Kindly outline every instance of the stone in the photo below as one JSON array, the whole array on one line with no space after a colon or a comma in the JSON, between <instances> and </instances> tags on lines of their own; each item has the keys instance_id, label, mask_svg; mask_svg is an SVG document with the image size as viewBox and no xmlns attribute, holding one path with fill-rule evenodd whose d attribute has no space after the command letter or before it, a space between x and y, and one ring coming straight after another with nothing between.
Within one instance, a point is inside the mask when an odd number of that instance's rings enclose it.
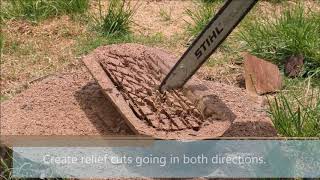
<instances>
[{"instance_id":1,"label":"stone","mask_svg":"<svg viewBox=\"0 0 320 180\"><path fill-rule=\"evenodd\" d=\"M304 57L301 55L296 55L298 56L293 55L286 59L284 66L285 68L285 75L292 78L296 77L300 75L303 69L304 61Z\"/></svg>"},{"instance_id":2,"label":"stone","mask_svg":"<svg viewBox=\"0 0 320 180\"><path fill-rule=\"evenodd\" d=\"M249 54L247 54L246 56L245 54L244 68L245 80L246 88L249 93L254 93L260 95L268 93L271 93L279 91L282 87L282 79L278 67L275 65L262 59L261 59Z\"/></svg>"}]
</instances>

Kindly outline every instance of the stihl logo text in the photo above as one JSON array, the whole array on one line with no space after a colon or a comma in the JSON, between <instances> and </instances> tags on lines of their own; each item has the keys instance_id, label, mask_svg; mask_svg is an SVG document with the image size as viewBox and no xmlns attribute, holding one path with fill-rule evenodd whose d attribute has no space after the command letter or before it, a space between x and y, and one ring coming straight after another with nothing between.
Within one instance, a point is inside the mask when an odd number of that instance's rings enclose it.
<instances>
[{"instance_id":1,"label":"stihl logo text","mask_svg":"<svg viewBox=\"0 0 320 180\"><path fill-rule=\"evenodd\" d=\"M223 27L217 27L212 31L211 35L210 35L206 38L207 39L203 41L199 48L195 51L195 55L197 58L198 59L202 57L202 56L209 48L213 43L214 41L219 35L223 31Z\"/></svg>"}]
</instances>

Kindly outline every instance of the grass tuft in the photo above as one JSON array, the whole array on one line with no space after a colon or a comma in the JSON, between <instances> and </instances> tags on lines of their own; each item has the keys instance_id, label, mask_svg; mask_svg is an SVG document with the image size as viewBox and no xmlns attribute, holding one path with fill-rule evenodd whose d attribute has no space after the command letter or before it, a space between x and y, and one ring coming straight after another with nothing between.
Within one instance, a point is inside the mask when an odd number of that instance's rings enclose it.
<instances>
[{"instance_id":1,"label":"grass tuft","mask_svg":"<svg viewBox=\"0 0 320 180\"><path fill-rule=\"evenodd\" d=\"M216 7L215 4L207 4L199 3L197 6L197 8L195 10L189 9L186 10L186 14L190 17L191 21L187 21L187 31L190 35L194 36L200 33L206 26L213 17L214 16Z\"/></svg>"},{"instance_id":2,"label":"grass tuft","mask_svg":"<svg viewBox=\"0 0 320 180\"><path fill-rule=\"evenodd\" d=\"M172 20L171 15L171 10L167 11L163 9L160 9L159 14L160 19L161 17L161 21L166 21L164 22L171 21Z\"/></svg>"},{"instance_id":3,"label":"grass tuft","mask_svg":"<svg viewBox=\"0 0 320 180\"><path fill-rule=\"evenodd\" d=\"M4 21L3 14L1 6L1 1L0 3L0 10L1 8L0 17L0 65L2 62L2 52L4 44L4 37L3 33Z\"/></svg>"},{"instance_id":4,"label":"grass tuft","mask_svg":"<svg viewBox=\"0 0 320 180\"><path fill-rule=\"evenodd\" d=\"M5 146L0 143L0 179L9 180L14 179L16 179L12 177L12 151L11 151Z\"/></svg>"},{"instance_id":5,"label":"grass tuft","mask_svg":"<svg viewBox=\"0 0 320 180\"><path fill-rule=\"evenodd\" d=\"M50 17L64 14L83 13L88 9L89 5L89 0L10 0L3 9L4 9L3 16L6 18L20 18L30 20L34 22L45 19Z\"/></svg>"},{"instance_id":6,"label":"grass tuft","mask_svg":"<svg viewBox=\"0 0 320 180\"><path fill-rule=\"evenodd\" d=\"M293 7L285 9L281 16L275 18L265 17L258 16L252 20L244 23L239 34L240 39L244 42L246 49L256 56L269 60L281 66L283 65L285 60L292 55L303 55L305 59L305 71L311 71L320 66L320 13L318 12L313 12L304 8L302 4L298 4Z\"/></svg>"},{"instance_id":7,"label":"grass tuft","mask_svg":"<svg viewBox=\"0 0 320 180\"><path fill-rule=\"evenodd\" d=\"M4 43L4 39L3 34L0 30L0 61L3 61L2 60L2 51ZM0 63L1 63L2 62L0 62Z\"/></svg>"},{"instance_id":8,"label":"grass tuft","mask_svg":"<svg viewBox=\"0 0 320 180\"><path fill-rule=\"evenodd\" d=\"M269 113L274 124L279 133L283 136L292 137L320 137L320 87L318 84L320 79L316 78L320 72L320 68L318 68L316 72L308 78L301 82L302 81L294 80L299 82L297 83L287 83L289 87L273 99L268 99L269 105Z\"/></svg>"},{"instance_id":9,"label":"grass tuft","mask_svg":"<svg viewBox=\"0 0 320 180\"><path fill-rule=\"evenodd\" d=\"M303 99L302 100L295 96L291 102L289 95L282 94L275 98L270 104L270 111L271 117L276 128L281 135L289 137L320 137L320 98L319 94L314 94L310 97ZM304 104L304 101L308 101L313 98L316 100L313 100L314 104L308 103Z\"/></svg>"},{"instance_id":10,"label":"grass tuft","mask_svg":"<svg viewBox=\"0 0 320 180\"><path fill-rule=\"evenodd\" d=\"M104 35L109 36L124 36L131 33L131 25L133 22L133 17L135 10L136 9L131 7L129 2L125 0L110 0L109 3L108 9L106 14L104 15L101 9L101 1L99 1L99 7L100 15L99 19L96 19L98 26Z\"/></svg>"},{"instance_id":11,"label":"grass tuft","mask_svg":"<svg viewBox=\"0 0 320 180\"><path fill-rule=\"evenodd\" d=\"M208 5L212 5L214 3L221 3L225 1L223 0L201 0L199 1Z\"/></svg>"}]
</instances>

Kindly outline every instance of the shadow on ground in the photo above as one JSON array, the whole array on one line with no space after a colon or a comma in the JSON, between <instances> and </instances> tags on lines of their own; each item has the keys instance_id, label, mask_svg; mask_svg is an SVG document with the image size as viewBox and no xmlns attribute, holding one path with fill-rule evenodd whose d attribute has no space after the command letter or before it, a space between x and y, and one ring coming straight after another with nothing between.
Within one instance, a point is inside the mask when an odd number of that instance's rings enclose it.
<instances>
[{"instance_id":1,"label":"shadow on ground","mask_svg":"<svg viewBox=\"0 0 320 180\"><path fill-rule=\"evenodd\" d=\"M272 124L265 122L236 122L231 125L231 127L221 136L226 137L273 137L277 136L277 133L272 125Z\"/></svg>"},{"instance_id":2,"label":"shadow on ground","mask_svg":"<svg viewBox=\"0 0 320 180\"><path fill-rule=\"evenodd\" d=\"M97 129L101 135L133 135L133 133L127 126L124 121L120 116L120 115L116 110L113 105L102 93L100 88L98 84L94 82L89 82L79 90L74 95L79 104L81 108L85 113L87 117Z\"/></svg>"},{"instance_id":3,"label":"shadow on ground","mask_svg":"<svg viewBox=\"0 0 320 180\"><path fill-rule=\"evenodd\" d=\"M135 135L129 128L116 110L112 103L105 97L101 91L100 87L96 82L91 81L81 88L80 90L76 91L75 96L81 108L85 113L88 118L101 134L102 135ZM277 134L272 124L266 122L260 121L262 122L257 121L239 122L234 121L237 117L227 105L217 96L213 94L208 95L204 96L203 95L200 107L201 110L205 116L211 117L211 121L220 122L218 123L225 122L228 124L223 133L222 137L269 137L276 136Z\"/></svg>"}]
</instances>

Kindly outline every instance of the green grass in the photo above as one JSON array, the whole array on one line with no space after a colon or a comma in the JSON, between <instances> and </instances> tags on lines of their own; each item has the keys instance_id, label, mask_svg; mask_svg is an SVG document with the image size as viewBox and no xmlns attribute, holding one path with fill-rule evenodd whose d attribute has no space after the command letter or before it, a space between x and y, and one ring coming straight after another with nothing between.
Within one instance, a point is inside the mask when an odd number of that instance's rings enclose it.
<instances>
[{"instance_id":1,"label":"green grass","mask_svg":"<svg viewBox=\"0 0 320 180\"><path fill-rule=\"evenodd\" d=\"M98 0L99 15L91 14L89 18L89 26L95 31L78 39L78 44L76 50L76 54L80 55L85 54L100 46L105 45L123 43L137 42L139 37L134 35L131 30L131 27L133 23L133 16L136 10L136 5L131 7L130 1L122 0L110 0L107 9L104 13L101 0ZM143 39L150 39L147 37Z\"/></svg>"},{"instance_id":2,"label":"green grass","mask_svg":"<svg viewBox=\"0 0 320 180\"><path fill-rule=\"evenodd\" d=\"M162 33L157 33L153 35L141 35L135 34L131 31L131 27L133 23L133 16L137 9L138 3L132 6L129 1L123 0L110 0L108 8L106 12L103 12L102 7L101 1L99 0L99 16L91 15L94 24L93 25L95 32L81 37L78 40L76 51L75 53L79 55L87 54L96 48L100 46L113 44L126 43L139 43L148 45L152 45L157 44L163 42L164 37Z\"/></svg>"},{"instance_id":3,"label":"green grass","mask_svg":"<svg viewBox=\"0 0 320 180\"><path fill-rule=\"evenodd\" d=\"M29 55L32 54L36 53L36 50L34 48L34 44L30 43L23 43L19 41L13 40L13 41L6 43L6 48L3 49L3 53L6 54L15 54L19 56Z\"/></svg>"},{"instance_id":4,"label":"green grass","mask_svg":"<svg viewBox=\"0 0 320 180\"><path fill-rule=\"evenodd\" d=\"M13 158L13 151L9 148L4 145L0 144L0 179L3 180L15 180L34 179L40 179L38 178L17 178L13 176L13 162L17 161ZM44 179L51 180L67 180L67 178L46 178ZM70 180L75 178L68 178Z\"/></svg>"},{"instance_id":5,"label":"green grass","mask_svg":"<svg viewBox=\"0 0 320 180\"><path fill-rule=\"evenodd\" d=\"M109 5L106 13L102 12L101 1L99 0L99 9L100 13L98 18L95 18L97 28L105 35L108 36L124 36L131 33L131 26L133 22L133 16L136 9L135 7L131 7L129 1L123 0L111 0L109 1Z\"/></svg>"},{"instance_id":6,"label":"green grass","mask_svg":"<svg viewBox=\"0 0 320 180\"><path fill-rule=\"evenodd\" d=\"M0 102L1 102L5 101L9 99L10 98L4 95L0 95Z\"/></svg>"},{"instance_id":7,"label":"green grass","mask_svg":"<svg viewBox=\"0 0 320 180\"><path fill-rule=\"evenodd\" d=\"M286 86L284 90L274 98L269 99L269 113L274 124L279 133L283 136L290 137L320 137L320 79L315 77L320 73L320 68L318 68L315 73L306 79L286 79Z\"/></svg>"},{"instance_id":8,"label":"green grass","mask_svg":"<svg viewBox=\"0 0 320 180\"><path fill-rule=\"evenodd\" d=\"M201 0L199 1L208 5L210 5L214 3L220 3L224 1L225 0Z\"/></svg>"},{"instance_id":9,"label":"green grass","mask_svg":"<svg viewBox=\"0 0 320 180\"><path fill-rule=\"evenodd\" d=\"M0 10L1 8L0 17L0 61L3 61L1 60L2 56L2 51L4 43L3 29L2 31L4 24L4 22L1 3L0 1Z\"/></svg>"},{"instance_id":10,"label":"green grass","mask_svg":"<svg viewBox=\"0 0 320 180\"><path fill-rule=\"evenodd\" d=\"M89 0L11 0L6 2L5 6L3 8L3 16L6 18L17 18L26 19L35 22L54 16L65 14L69 14L84 13L88 9L89 5Z\"/></svg>"},{"instance_id":11,"label":"green grass","mask_svg":"<svg viewBox=\"0 0 320 180\"><path fill-rule=\"evenodd\" d=\"M257 16L251 20L242 24L242 28L239 34L240 39L244 44L245 49L251 53L261 58L272 61L278 65L282 66L287 57L300 54L304 56L305 60L305 71L311 71L320 66L320 13L307 10L302 4L298 4L293 7L285 9L281 15L273 17Z\"/></svg>"},{"instance_id":12,"label":"green grass","mask_svg":"<svg viewBox=\"0 0 320 180\"><path fill-rule=\"evenodd\" d=\"M159 13L159 17L160 17L162 21L167 22L167 21L171 21L172 17L171 19L171 10L167 11L163 9L160 9Z\"/></svg>"},{"instance_id":13,"label":"green grass","mask_svg":"<svg viewBox=\"0 0 320 180\"><path fill-rule=\"evenodd\" d=\"M270 111L271 117L276 128L281 135L289 137L320 137L320 100L319 91L313 92L318 94L312 94L311 97L307 97L303 99L299 99L299 97L295 96L291 97L290 95L281 94L273 100L270 104ZM309 100L313 98L315 99L313 101Z\"/></svg>"},{"instance_id":14,"label":"green grass","mask_svg":"<svg viewBox=\"0 0 320 180\"><path fill-rule=\"evenodd\" d=\"M213 17L215 14L216 7L216 3L208 5L208 4L199 3L198 2L197 7L195 10L191 9L187 9L186 12L186 13L190 18L192 20L188 21L187 22L187 33L191 35L191 36L195 36L199 34L205 27Z\"/></svg>"},{"instance_id":15,"label":"green grass","mask_svg":"<svg viewBox=\"0 0 320 180\"><path fill-rule=\"evenodd\" d=\"M17 179L12 177L13 176L12 171L12 162L13 160L12 155L12 151L4 145L0 144L0 179L6 180L10 180Z\"/></svg>"},{"instance_id":16,"label":"green grass","mask_svg":"<svg viewBox=\"0 0 320 180\"><path fill-rule=\"evenodd\" d=\"M2 56L2 51L4 42L4 38L2 33L0 30L0 60L3 61L1 60Z\"/></svg>"}]
</instances>

